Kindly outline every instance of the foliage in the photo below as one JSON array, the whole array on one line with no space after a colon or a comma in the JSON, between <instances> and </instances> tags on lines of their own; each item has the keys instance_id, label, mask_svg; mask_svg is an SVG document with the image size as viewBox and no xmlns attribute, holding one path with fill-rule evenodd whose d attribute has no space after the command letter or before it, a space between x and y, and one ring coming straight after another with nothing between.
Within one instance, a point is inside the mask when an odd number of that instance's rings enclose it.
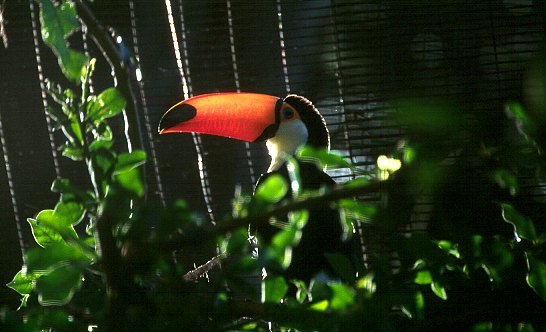
<instances>
[{"instance_id":1,"label":"foliage","mask_svg":"<svg viewBox=\"0 0 546 332\"><path fill-rule=\"evenodd\" d=\"M43 39L53 50L65 75L79 86L77 92L48 83L49 94L56 103L48 112L66 139L61 149L64 156L87 165L92 188L80 188L67 179L55 180L51 189L61 197L53 209L44 210L28 220L37 245L26 253L24 266L7 286L22 295L21 307L16 313L4 308L0 316L0 328L15 330L110 330L117 328L132 330L267 330L270 321L278 330L439 330L447 324L452 328L486 331L495 329L532 331L534 327L545 329L546 283L544 205L523 195L522 176L539 183L545 179L544 131L546 108L527 108L516 102L507 103L506 111L517 132L493 141L480 129L480 118L462 119L453 107L430 102L404 102L397 105L396 121L405 128L405 137L390 156L379 156L374 172L357 168L337 154L305 147L297 157L324 166L352 169L359 177L331 191L302 192L296 163L289 159L290 181L271 175L251 196L240 193L233 199L233 214L215 228L204 225L201 217L181 200L166 208L142 201L145 186L138 169L147 159L143 151L116 153L113 149L114 138L106 120L123 112L127 102L116 88L109 88L96 95L90 94L89 83L96 62L69 48L66 39L79 26L73 1L65 1L55 6L50 0L40 0ZM326 278L322 275L310 280L288 280L277 267L288 268L292 251L305 229L311 204L336 204L348 239L354 234L354 225L361 222L365 231L381 234L389 253L371 252L366 265L337 253L327 253L327 258L337 275ZM259 244L259 256L254 255L248 237L247 224L265 222L281 214L289 214L286 224L269 243ZM427 232L406 233L418 202L432 204ZM196 263L203 264L220 250L221 270L213 267L206 278L188 278ZM386 198L377 203L354 198L378 191ZM256 287L262 268L268 269L268 276ZM293 193L293 200L282 200L289 188ZM396 268L391 261L392 256L397 258Z\"/></svg>"}]
</instances>

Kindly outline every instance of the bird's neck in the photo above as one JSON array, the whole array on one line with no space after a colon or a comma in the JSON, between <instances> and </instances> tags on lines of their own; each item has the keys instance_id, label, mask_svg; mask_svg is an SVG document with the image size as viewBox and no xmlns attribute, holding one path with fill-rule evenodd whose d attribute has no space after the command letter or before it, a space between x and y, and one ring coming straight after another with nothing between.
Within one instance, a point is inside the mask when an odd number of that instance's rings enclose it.
<instances>
[{"instance_id":1,"label":"bird's neck","mask_svg":"<svg viewBox=\"0 0 546 332\"><path fill-rule=\"evenodd\" d=\"M267 148L272 161L267 172L278 170L284 163L288 156L292 156L296 153L297 149L306 143L308 139L308 132L306 126L299 120L292 121L280 124L275 136L267 140L266 143Z\"/></svg>"}]
</instances>

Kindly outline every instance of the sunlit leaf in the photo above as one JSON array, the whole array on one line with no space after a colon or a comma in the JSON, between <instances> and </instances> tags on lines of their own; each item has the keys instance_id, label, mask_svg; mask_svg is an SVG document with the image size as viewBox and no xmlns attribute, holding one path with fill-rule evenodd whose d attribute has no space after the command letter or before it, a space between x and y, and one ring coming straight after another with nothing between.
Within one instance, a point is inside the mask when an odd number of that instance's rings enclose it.
<instances>
[{"instance_id":1,"label":"sunlit leaf","mask_svg":"<svg viewBox=\"0 0 546 332\"><path fill-rule=\"evenodd\" d=\"M340 207L346 210L346 213L350 212L357 217L361 218L365 220L371 220L375 216L377 209L375 205L368 203L358 201L354 199L343 199L338 202Z\"/></svg>"},{"instance_id":2,"label":"sunlit leaf","mask_svg":"<svg viewBox=\"0 0 546 332\"><path fill-rule=\"evenodd\" d=\"M538 240L535 228L533 221L520 213L511 205L506 203L501 203L502 211L502 216L504 220L514 226L514 231L518 237L526 239L530 241L536 242Z\"/></svg>"},{"instance_id":3,"label":"sunlit leaf","mask_svg":"<svg viewBox=\"0 0 546 332\"><path fill-rule=\"evenodd\" d=\"M36 219L28 218L27 221L31 226L31 230L36 243L42 247L46 247L51 245L55 243L62 242L63 240L63 235L58 231L46 225L39 223ZM73 236L78 236L73 229Z\"/></svg>"},{"instance_id":4,"label":"sunlit leaf","mask_svg":"<svg viewBox=\"0 0 546 332\"><path fill-rule=\"evenodd\" d=\"M75 146L72 144L67 142L67 144L62 145L60 148L62 152L62 155L74 161L82 161L84 158L83 148Z\"/></svg>"},{"instance_id":5,"label":"sunlit leaf","mask_svg":"<svg viewBox=\"0 0 546 332\"><path fill-rule=\"evenodd\" d=\"M130 169L130 170L120 173L115 176L116 181L122 188L140 198L144 193L144 184L141 179L139 171L136 169Z\"/></svg>"},{"instance_id":6,"label":"sunlit leaf","mask_svg":"<svg viewBox=\"0 0 546 332\"><path fill-rule=\"evenodd\" d=\"M40 304L45 306L52 305L64 305L70 301L75 291L76 291L82 286L82 275L81 270L74 266L69 265L65 266L62 266L39 278L36 283L36 291L38 294L38 300Z\"/></svg>"},{"instance_id":7,"label":"sunlit leaf","mask_svg":"<svg viewBox=\"0 0 546 332\"><path fill-rule=\"evenodd\" d=\"M79 26L76 14L75 4L72 2L64 2L60 5L56 6L49 0L40 0L41 5L40 18L42 30L42 37L45 43L50 46L58 58L59 64L64 74L71 79L79 82L85 71L86 66L89 59L84 55L68 48L65 39Z\"/></svg>"},{"instance_id":8,"label":"sunlit leaf","mask_svg":"<svg viewBox=\"0 0 546 332\"><path fill-rule=\"evenodd\" d=\"M444 287L439 283L435 281L434 280L431 284L431 288L434 293L440 298L444 300L447 300L447 293Z\"/></svg>"},{"instance_id":9,"label":"sunlit leaf","mask_svg":"<svg viewBox=\"0 0 546 332\"><path fill-rule=\"evenodd\" d=\"M118 156L115 166L114 173L115 174L121 173L130 170L139 166L146 162L146 153L141 150L135 150L130 153L123 153Z\"/></svg>"},{"instance_id":10,"label":"sunlit leaf","mask_svg":"<svg viewBox=\"0 0 546 332\"><path fill-rule=\"evenodd\" d=\"M68 239L74 239L78 238L73 226L79 223L83 218L85 211L81 204L72 201L66 202L61 201L56 205L55 210L44 210L38 213L37 218L28 218L27 220L31 226L34 237L36 241L40 246L45 247L58 242Z\"/></svg>"},{"instance_id":11,"label":"sunlit leaf","mask_svg":"<svg viewBox=\"0 0 546 332\"><path fill-rule=\"evenodd\" d=\"M431 284L433 280L432 281L432 277L429 271L427 270L422 270L417 272L415 277L414 281L416 284L425 285Z\"/></svg>"},{"instance_id":12,"label":"sunlit leaf","mask_svg":"<svg viewBox=\"0 0 546 332\"><path fill-rule=\"evenodd\" d=\"M303 303L308 297L310 294L306 284L303 280L295 280L290 281L296 286L297 290L296 293L296 299L299 303Z\"/></svg>"},{"instance_id":13,"label":"sunlit leaf","mask_svg":"<svg viewBox=\"0 0 546 332\"><path fill-rule=\"evenodd\" d=\"M311 160L318 164L320 168L328 167L329 168L352 168L351 163L347 161L344 157L332 151L328 151L327 149L317 148L307 145L298 150L298 158L305 160Z\"/></svg>"},{"instance_id":14,"label":"sunlit leaf","mask_svg":"<svg viewBox=\"0 0 546 332\"><path fill-rule=\"evenodd\" d=\"M348 286L342 283L332 283L329 285L332 291L332 297L330 301L330 307L335 310L341 310L345 309L349 306L354 303L354 299L355 295L353 290Z\"/></svg>"},{"instance_id":15,"label":"sunlit leaf","mask_svg":"<svg viewBox=\"0 0 546 332\"><path fill-rule=\"evenodd\" d=\"M262 284L262 303L279 303L283 299L286 294L288 290L288 285L283 277L279 276L273 276L265 279Z\"/></svg>"},{"instance_id":16,"label":"sunlit leaf","mask_svg":"<svg viewBox=\"0 0 546 332\"><path fill-rule=\"evenodd\" d=\"M363 177L361 177L348 181L342 185L346 188L356 188L365 186L369 184L369 180Z\"/></svg>"},{"instance_id":17,"label":"sunlit leaf","mask_svg":"<svg viewBox=\"0 0 546 332\"><path fill-rule=\"evenodd\" d=\"M329 306L329 301L327 300L321 300L323 301L316 302L309 306L310 309L313 310L322 312L327 310Z\"/></svg>"},{"instance_id":18,"label":"sunlit leaf","mask_svg":"<svg viewBox=\"0 0 546 332\"><path fill-rule=\"evenodd\" d=\"M269 176L256 188L255 197L270 203L275 203L281 200L285 196L288 191L288 184L286 180L282 176L277 174L274 174Z\"/></svg>"},{"instance_id":19,"label":"sunlit leaf","mask_svg":"<svg viewBox=\"0 0 546 332\"><path fill-rule=\"evenodd\" d=\"M45 248L38 247L27 251L26 254L27 273L47 273L60 266L70 263L74 264L77 263L84 265L89 264L92 260L78 247L67 244L63 242L59 242L51 245Z\"/></svg>"},{"instance_id":20,"label":"sunlit leaf","mask_svg":"<svg viewBox=\"0 0 546 332\"><path fill-rule=\"evenodd\" d=\"M526 252L527 263L529 270L526 280L529 285L543 300L546 300L546 266L545 262L530 252Z\"/></svg>"},{"instance_id":21,"label":"sunlit leaf","mask_svg":"<svg viewBox=\"0 0 546 332\"><path fill-rule=\"evenodd\" d=\"M375 274L373 273L368 273L363 277L358 279L356 283L356 288L365 290L365 296L366 298L370 298L375 294L376 290Z\"/></svg>"},{"instance_id":22,"label":"sunlit leaf","mask_svg":"<svg viewBox=\"0 0 546 332\"><path fill-rule=\"evenodd\" d=\"M108 88L99 94L94 102L90 102L91 106L88 111L87 118L92 121L99 120L103 120L114 116L120 113L125 109L126 105L126 101L122 94L115 88Z\"/></svg>"},{"instance_id":23,"label":"sunlit leaf","mask_svg":"<svg viewBox=\"0 0 546 332\"><path fill-rule=\"evenodd\" d=\"M35 274L23 273L23 269L16 274L11 282L7 284L7 288L8 287L18 292L19 294L24 295L30 294L33 288L33 282L39 275Z\"/></svg>"},{"instance_id":24,"label":"sunlit leaf","mask_svg":"<svg viewBox=\"0 0 546 332\"><path fill-rule=\"evenodd\" d=\"M424 319L425 302L423 294L419 291L418 290L415 294L415 298L414 296L415 302L416 318L420 319Z\"/></svg>"}]
</instances>

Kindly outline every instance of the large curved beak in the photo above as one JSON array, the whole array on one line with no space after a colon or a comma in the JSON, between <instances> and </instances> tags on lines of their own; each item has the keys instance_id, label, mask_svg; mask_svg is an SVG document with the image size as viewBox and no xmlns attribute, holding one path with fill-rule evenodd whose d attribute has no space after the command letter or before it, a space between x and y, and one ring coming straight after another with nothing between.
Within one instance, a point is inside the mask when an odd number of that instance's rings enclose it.
<instances>
[{"instance_id":1,"label":"large curved beak","mask_svg":"<svg viewBox=\"0 0 546 332\"><path fill-rule=\"evenodd\" d=\"M262 94L250 93L213 93L194 97L183 101L171 107L163 116L159 125L159 133L191 132L228 137L250 142L262 141L274 136L279 124L280 110L283 104L283 100L277 97Z\"/></svg>"}]
</instances>

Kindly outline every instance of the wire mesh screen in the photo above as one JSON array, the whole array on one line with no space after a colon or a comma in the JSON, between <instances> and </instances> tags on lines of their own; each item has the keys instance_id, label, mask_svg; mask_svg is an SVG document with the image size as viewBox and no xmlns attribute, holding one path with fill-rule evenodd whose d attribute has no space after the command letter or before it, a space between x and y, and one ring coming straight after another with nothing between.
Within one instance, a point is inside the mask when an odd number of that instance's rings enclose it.
<instances>
[{"instance_id":1,"label":"wire mesh screen","mask_svg":"<svg viewBox=\"0 0 546 332\"><path fill-rule=\"evenodd\" d=\"M289 93L301 94L314 102L327 120L333 147L363 169L372 167L378 155L392 151L400 137L400 129L387 117L394 107L390 100L408 97L443 98L462 106L461 117L476 111L491 126L497 126L502 102L521 97L521 82L529 62L545 48L546 6L544 2L527 0L481 1L476 4L460 1L419 2L326 0L306 1L232 1L132 0L115 2L97 1L90 4L102 24L112 28L113 37L133 61L131 65L145 148L149 157L146 169L150 200L168 204L179 198L187 200L193 208L217 223L231 211L231 200L237 185L250 194L257 179L267 168L270 159L264 146L216 137L191 135L158 135L156 129L163 112L181 99L199 94L221 91L259 92L283 97ZM48 190L54 178L71 178L77 185L87 186L84 168L59 155L60 139L43 110L50 105L44 90L45 78L68 86L59 70L54 55L41 41L38 5L32 0L10 0L4 3L2 21L5 33L0 51L0 139L3 161L0 165L0 221L3 227L0 256L2 282L6 283L20 266L21 260L17 247L24 251L33 241L25 219L54 204L56 196ZM110 68L83 28L70 38L72 45L99 59L92 89L99 92L113 82ZM127 149L122 118L112 120L118 149ZM425 198L415 209L416 228L425 228L427 203ZM343 182L355 176L348 170L342 169L330 172L336 181Z\"/></svg>"}]
</instances>

